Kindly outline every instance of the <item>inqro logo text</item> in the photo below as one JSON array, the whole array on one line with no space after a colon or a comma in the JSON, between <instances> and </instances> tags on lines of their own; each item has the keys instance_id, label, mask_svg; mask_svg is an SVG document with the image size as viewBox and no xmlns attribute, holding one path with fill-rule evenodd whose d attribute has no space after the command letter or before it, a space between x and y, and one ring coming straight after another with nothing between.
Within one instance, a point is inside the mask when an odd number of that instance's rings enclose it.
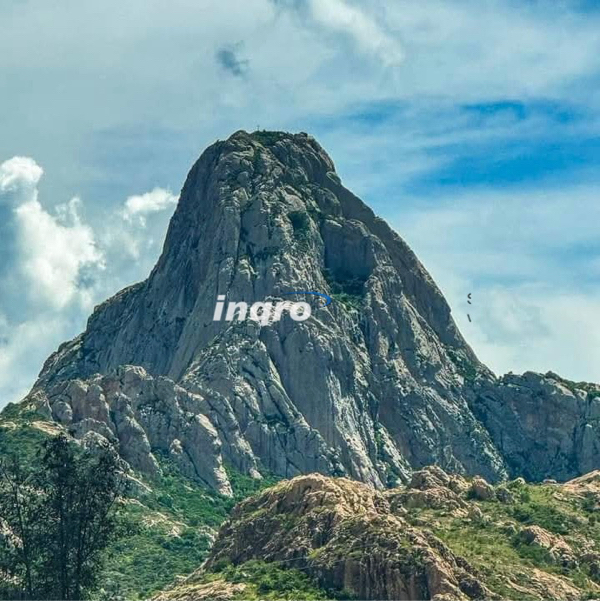
<instances>
[{"instance_id":1,"label":"inqro logo text","mask_svg":"<svg viewBox=\"0 0 600 601\"><path fill-rule=\"evenodd\" d=\"M225 295L218 295L213 318L214 321L232 321L236 320L241 321L248 319L255 321L263 325L279 321L286 311L294 321L302 322L310 318L313 310L308 302L280 301L274 302L266 301L256 302L250 305L245 302L229 301L225 312L226 299ZM332 298L325 294L309 291L296 291L285 294L304 294L313 295L324 298L326 302L323 306L330 305Z\"/></svg>"}]
</instances>

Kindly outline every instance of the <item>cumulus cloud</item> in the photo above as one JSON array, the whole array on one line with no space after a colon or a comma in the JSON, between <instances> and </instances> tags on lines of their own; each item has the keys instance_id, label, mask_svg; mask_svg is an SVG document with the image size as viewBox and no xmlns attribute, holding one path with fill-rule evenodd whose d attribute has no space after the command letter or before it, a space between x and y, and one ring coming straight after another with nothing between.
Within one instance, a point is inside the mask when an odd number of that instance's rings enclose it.
<instances>
[{"instance_id":1,"label":"cumulus cloud","mask_svg":"<svg viewBox=\"0 0 600 601\"><path fill-rule=\"evenodd\" d=\"M16 156L0 164L0 193L4 199L10 199L14 194L32 192L35 187L43 175L43 170L32 158Z\"/></svg>"},{"instance_id":2,"label":"cumulus cloud","mask_svg":"<svg viewBox=\"0 0 600 601\"><path fill-rule=\"evenodd\" d=\"M162 188L156 187L152 191L139 195L134 195L127 198L123 211L123 215L127 221L132 221L137 218L142 226L146 226L146 216L151 213L159 212L169 208L173 208L177 204L178 197L169 191Z\"/></svg>"},{"instance_id":3,"label":"cumulus cloud","mask_svg":"<svg viewBox=\"0 0 600 601\"><path fill-rule=\"evenodd\" d=\"M70 303L79 292L83 294L82 299L86 305L85 290L81 290L78 284L78 277L83 269L92 266L100 269L104 267L101 253L97 248L92 230L80 221L78 210L80 200L74 197L68 204L59 206L53 215L44 209L38 199L37 185L44 171L32 158L16 157L0 164L0 200L8 199L11 206L4 225L4 234L12 238L14 254L11 258L14 262L4 285L11 288L12 296L19 295L35 304L42 303L60 309Z\"/></svg>"},{"instance_id":4,"label":"cumulus cloud","mask_svg":"<svg viewBox=\"0 0 600 601\"><path fill-rule=\"evenodd\" d=\"M109 210L102 221L93 227L82 219L82 201L76 197L49 210L39 200L38 185L45 171L32 158L15 157L0 164L0 253L4 259L0 264L0 404L21 398L45 359L61 341L71 338L81 330L92 306L129 284L145 277L158 255L168 219L178 199L168 190L156 188L149 192L128 197L119 208Z\"/></svg>"},{"instance_id":5,"label":"cumulus cloud","mask_svg":"<svg viewBox=\"0 0 600 601\"><path fill-rule=\"evenodd\" d=\"M568 295L579 287L567 277L569 261L540 262L539 254L564 256L556 246L529 245L528 240L576 238L581 227L592 229L596 214L573 209L581 218L564 230L546 228L536 237L534 220L527 237L516 237L524 222L505 220L505 243L524 250L512 255L496 245L503 232L493 222L503 216L486 188L468 209L482 220L474 222L459 193L453 199L457 214L434 191L421 187L421 197L406 198L414 175L437 177L436 170L485 138L492 144L517 132L526 141L529 117L514 124L499 120L493 127L465 126L460 106L509 100L566 103L585 116L581 128L598 132L598 54L600 47L600 14L576 2L547 3L462 0L430 0L421 3L404 0L267 0L254 3L251 12L244 0L215 3L207 13L203 3L106 0L102 15L89 3L17 3L3 15L0 57L19 57L19 61L0 61L2 80L11 82L0 98L1 114L7 115L0 138L0 157L26 152L46 158L40 210L51 218L61 233L76 226L68 208L54 210L55 201L79 192L86 204L73 208L92 232L96 250L104 258L81 265L56 267L68 276L64 309L48 308L48 320L35 329L15 331L20 318L30 320L22 266L26 259L16 233L22 229L14 209L36 197L41 168L29 159L18 159L0 175L0 306L9 325L0 339L32 340L20 356L25 359L51 339L48 351L83 328L87 314L80 306L103 298L147 274L159 252L173 203L158 203L165 210L137 211L123 203L130 190L146 191L158 182L175 190L200 149L237 129L261 127L310 131L328 148L347 184L386 217L398 212L398 199L411 210L395 222L448 294L467 338L498 371L535 365L521 351L522 367L509 347L523 343L517 332L548 331L547 291L540 284L525 290L517 280L554 282L553 273L561 272L560 292ZM478 299L489 291L485 304L494 313L467 323L464 292L475 284ZM554 368L574 373L561 346L567 334L553 324L546 348L558 358ZM47 350L34 361L17 360L3 371L31 381ZM234 55L220 55L234 70L251 64L242 77L224 77L217 50L234 50ZM595 296L581 289L572 306L594 306ZM495 290L483 278L490 270L506 277ZM51 332L45 325L60 319L66 318L64 330ZM600 274L600 258L588 260L588 273ZM557 122L544 119L538 129L557 132ZM489 223L475 210L477 200L482 211L492 204ZM37 82L44 94L30 94L31 81ZM559 145L564 132L561 128L550 142ZM561 207L570 206L574 196L564 195ZM397 113L393 121L382 119L392 108ZM543 204L535 202L543 224ZM106 45L107 31L114 43ZM476 328L485 323L480 338Z\"/></svg>"},{"instance_id":6,"label":"cumulus cloud","mask_svg":"<svg viewBox=\"0 0 600 601\"><path fill-rule=\"evenodd\" d=\"M30 295L59 309L64 307L79 294L85 306L89 306L91 301L87 289L81 286L80 274L87 268L104 269L103 256L96 245L93 232L90 227L81 223L78 212L79 199L74 198L66 207L61 207L62 215L53 215L47 212L37 200L32 200L18 207L15 211L21 262L19 266L29 285L27 289Z\"/></svg>"}]
</instances>

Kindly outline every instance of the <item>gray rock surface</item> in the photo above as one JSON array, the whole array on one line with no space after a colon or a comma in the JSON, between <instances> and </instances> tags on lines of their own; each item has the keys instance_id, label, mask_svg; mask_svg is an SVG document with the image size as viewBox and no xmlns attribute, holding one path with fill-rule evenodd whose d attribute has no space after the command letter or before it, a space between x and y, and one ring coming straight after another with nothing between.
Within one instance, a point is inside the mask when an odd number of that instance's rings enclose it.
<instances>
[{"instance_id":1,"label":"gray rock surface","mask_svg":"<svg viewBox=\"0 0 600 601\"><path fill-rule=\"evenodd\" d=\"M356 196L342 186L330 158L311 136L270 132L238 133L207 148L189 173L169 228L162 256L147 280L126 289L96 308L83 334L62 346L47 360L32 393L48 397L55 420L70 424L79 437L89 429L118 441L124 457L139 469L152 473L159 469L153 449L166 451L186 470L226 492L228 485L222 462L257 477L264 468L285 477L311 472L349 476L379 487L410 479L412 471L434 462L448 471L481 475L493 481L524 470L515 468L519 437L540 436L520 421L512 384L497 379L478 360L458 331L442 294L406 243ZM327 308L314 308L311 318L299 323L286 315L274 323L212 321L218 294L231 301L312 300L284 295L299 289L333 294L335 301ZM580 455L578 466L598 467L595 421L590 432L583 428L575 445ZM551 389L544 389L562 409L569 408L574 417L582 408L557 399ZM542 432L549 440L558 435L550 424ZM544 475L563 475L550 464ZM503 423L520 430L505 435ZM590 419L599 409L589 402ZM556 442L567 451L568 439Z\"/></svg>"},{"instance_id":2,"label":"gray rock surface","mask_svg":"<svg viewBox=\"0 0 600 601\"><path fill-rule=\"evenodd\" d=\"M569 382L550 372L545 375L529 372L522 375L508 374L495 381L480 380L474 384L471 405L476 415L488 429L498 449L506 461L513 476L524 476L527 480L541 481L547 478L566 480L597 469L600 463L600 387L595 385Z\"/></svg>"},{"instance_id":3,"label":"gray rock surface","mask_svg":"<svg viewBox=\"0 0 600 601\"><path fill-rule=\"evenodd\" d=\"M223 464L220 437L207 415L209 407L205 399L182 388L166 377L152 378L143 368L135 366L121 366L113 373L103 376L99 374L85 380L78 379L59 382L42 391L38 391L30 397L38 407L49 406L53 419L67 428L70 434L79 440L86 440L91 434L95 440L103 439L114 445L122 457L132 468L150 476L157 476L161 470L155 454L160 453L177 463L186 475L201 480L211 487L226 495L233 494Z\"/></svg>"}]
</instances>

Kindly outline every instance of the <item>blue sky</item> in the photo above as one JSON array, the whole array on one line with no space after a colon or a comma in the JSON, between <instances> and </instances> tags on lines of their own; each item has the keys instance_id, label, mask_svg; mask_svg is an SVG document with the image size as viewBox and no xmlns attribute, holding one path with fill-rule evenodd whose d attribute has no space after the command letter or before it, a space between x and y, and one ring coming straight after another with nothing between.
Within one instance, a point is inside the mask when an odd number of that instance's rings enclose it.
<instances>
[{"instance_id":1,"label":"blue sky","mask_svg":"<svg viewBox=\"0 0 600 601\"><path fill-rule=\"evenodd\" d=\"M600 12L595 3L579 1L431 0L421 3L398 0L133 0L126 2L6 0L0 4L0 82L0 405L24 396L50 351L83 329L91 308L119 289L146 276L157 257L187 169L207 145L240 129L280 129L311 132L331 154L343 181L395 227L417 252L448 298L461 329L480 357L496 372L552 369L572 379L600 381L600 201ZM466 305L466 294L473 293L473 306Z\"/></svg>"}]
</instances>

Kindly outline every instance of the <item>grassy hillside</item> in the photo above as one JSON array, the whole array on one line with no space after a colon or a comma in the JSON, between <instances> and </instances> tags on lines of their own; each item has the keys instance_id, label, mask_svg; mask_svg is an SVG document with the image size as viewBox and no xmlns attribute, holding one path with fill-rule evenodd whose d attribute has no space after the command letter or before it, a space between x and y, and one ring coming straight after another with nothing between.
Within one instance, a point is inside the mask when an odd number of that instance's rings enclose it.
<instances>
[{"instance_id":1,"label":"grassy hillside","mask_svg":"<svg viewBox=\"0 0 600 601\"><path fill-rule=\"evenodd\" d=\"M166 459L161 458L162 477L150 481L139 474L132 474L133 484L129 498L123 500L123 512L129 534L112 546L106 560L103 589L106 596L133 599L144 599L163 588L177 577L189 574L196 569L206 557L219 526L224 522L235 503L276 481L271 477L259 482L228 468L229 475L234 491L234 498L223 496L184 476ZM18 455L26 464L32 462L42 441L61 432L61 428L38 414L18 405L9 405L0 416L0 456Z\"/></svg>"},{"instance_id":2,"label":"grassy hillside","mask_svg":"<svg viewBox=\"0 0 600 601\"><path fill-rule=\"evenodd\" d=\"M544 573L551 577L546 582L549 587L559 586L561 582L578 590L578 598L597 598L600 594L600 526L595 519L598 514L598 492L567 491L563 486L555 484L526 484L516 480L508 489L515 501L504 502L497 499L487 500L473 499L469 501L473 508L466 517L446 509L414 508L409 510L408 518L411 523L429 528L456 553L476 567L491 590L505 598L538 599L543 592Z\"/></svg>"},{"instance_id":3,"label":"grassy hillside","mask_svg":"<svg viewBox=\"0 0 600 601\"><path fill-rule=\"evenodd\" d=\"M411 485L382 492L371 491L365 485L340 479L318 477L308 489L292 494L295 481L277 483L274 478L257 481L228 469L235 494L233 498L224 497L181 475L165 457L160 459L163 476L153 480L132 474L133 492L122 503L130 534L114 544L106 558L101 596L107 598L145 599L158 594L165 599L337 599L357 597L361 591L344 586L344 570L352 574L371 560L373 571L391 562L416 571L408 575L415 580L432 557L445 557L434 538L451 554L443 560L457 571L447 577L457 581L458 599L474 598L462 590L463 567L482 588L498 598L540 599L591 599L600 597L600 474L594 473L562 485L554 482L528 484L520 479L494 487L482 480L448 476L435 467L416 473ZM8 406L0 418L0 456L13 454L32 459L42 440L61 431L58 426L24 407ZM269 537L282 543L267 553L259 535L266 530ZM320 485L326 489L318 507L310 509L311 499ZM286 554L303 548L307 561L288 560ZM218 530L231 515L231 522L215 546ZM240 529L251 534L246 546L239 544ZM231 548L250 548L244 556L231 556ZM207 557L211 558L207 570L195 572ZM310 539L312 531L321 531L319 544ZM363 515L360 503L373 497L368 508ZM398 541L396 530L414 533ZM422 560L425 540L429 559ZM327 487L337 490L343 482L338 498ZM345 526L333 535L337 522ZM355 513L363 517L348 521ZM233 513L233 506L246 499Z\"/></svg>"}]
</instances>

